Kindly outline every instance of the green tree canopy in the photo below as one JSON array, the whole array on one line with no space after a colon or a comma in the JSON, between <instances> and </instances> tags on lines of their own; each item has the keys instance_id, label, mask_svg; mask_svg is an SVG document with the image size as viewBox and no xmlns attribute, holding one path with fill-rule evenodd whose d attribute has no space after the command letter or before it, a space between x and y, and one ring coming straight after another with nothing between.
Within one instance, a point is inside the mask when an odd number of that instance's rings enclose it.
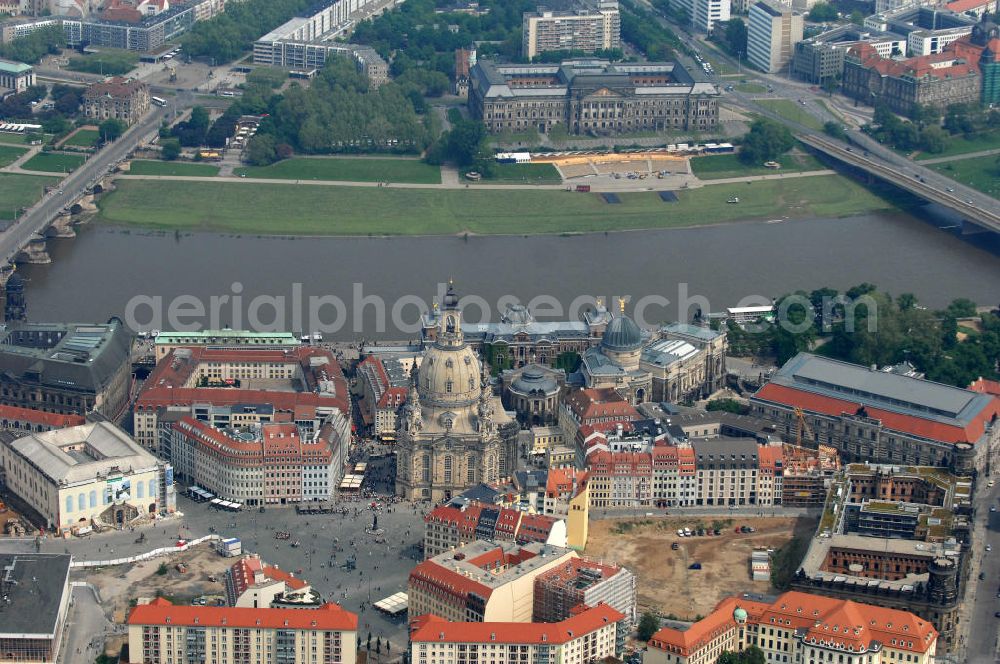
<instances>
[{"instance_id":1,"label":"green tree canopy","mask_svg":"<svg viewBox=\"0 0 1000 664\"><path fill-rule=\"evenodd\" d=\"M170 161L175 160L180 156L181 150L180 143L174 139L162 141L161 148L161 155L162 159Z\"/></svg>"},{"instance_id":2,"label":"green tree canopy","mask_svg":"<svg viewBox=\"0 0 1000 664\"><path fill-rule=\"evenodd\" d=\"M649 641L652 637L660 628L660 619L658 615L647 610L641 617L637 626L637 637L640 641L645 642Z\"/></svg>"},{"instance_id":3,"label":"green tree canopy","mask_svg":"<svg viewBox=\"0 0 1000 664\"><path fill-rule=\"evenodd\" d=\"M840 17L837 9L827 2L818 2L812 7L807 16L808 20L814 22L828 22L835 21Z\"/></svg>"},{"instance_id":4,"label":"green tree canopy","mask_svg":"<svg viewBox=\"0 0 1000 664\"><path fill-rule=\"evenodd\" d=\"M110 117L99 125L99 134L102 141L113 141L120 137L125 130L125 125L119 120Z\"/></svg>"},{"instance_id":5,"label":"green tree canopy","mask_svg":"<svg viewBox=\"0 0 1000 664\"><path fill-rule=\"evenodd\" d=\"M784 125L770 119L762 118L753 122L750 130L744 138L740 152L740 160L747 164L758 165L775 159L789 150L794 146L795 140L789 129Z\"/></svg>"}]
</instances>

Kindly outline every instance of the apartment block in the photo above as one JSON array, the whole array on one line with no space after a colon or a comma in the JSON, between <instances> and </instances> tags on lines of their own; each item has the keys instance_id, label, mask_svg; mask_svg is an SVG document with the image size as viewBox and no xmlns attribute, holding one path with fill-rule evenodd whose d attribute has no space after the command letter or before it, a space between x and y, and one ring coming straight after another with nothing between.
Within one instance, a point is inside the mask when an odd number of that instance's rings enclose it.
<instances>
[{"instance_id":1,"label":"apartment block","mask_svg":"<svg viewBox=\"0 0 1000 664\"><path fill-rule=\"evenodd\" d=\"M522 664L526 662L558 662L562 664L584 664L621 658L629 628L623 614L606 605L600 605L582 611L562 621L554 623L491 622L487 623L450 621L435 615L426 615L416 618L411 626L409 661L415 664L461 664L473 661L488 662L492 664Z\"/></svg>"},{"instance_id":2,"label":"apartment block","mask_svg":"<svg viewBox=\"0 0 1000 664\"><path fill-rule=\"evenodd\" d=\"M270 664L280 661L292 664L355 664L358 617L335 604L325 604L315 609L216 607L175 605L162 597L136 606L128 614L128 664L166 664L170 662L241 662L247 664Z\"/></svg>"},{"instance_id":3,"label":"apartment block","mask_svg":"<svg viewBox=\"0 0 1000 664\"><path fill-rule=\"evenodd\" d=\"M540 7L537 12L526 12L523 16L522 26L523 30L522 56L530 61L541 53L549 51L571 50L592 53L597 50L617 49L621 47L620 27L621 21L617 0L598 0L586 3L571 11L553 11Z\"/></svg>"}]
</instances>

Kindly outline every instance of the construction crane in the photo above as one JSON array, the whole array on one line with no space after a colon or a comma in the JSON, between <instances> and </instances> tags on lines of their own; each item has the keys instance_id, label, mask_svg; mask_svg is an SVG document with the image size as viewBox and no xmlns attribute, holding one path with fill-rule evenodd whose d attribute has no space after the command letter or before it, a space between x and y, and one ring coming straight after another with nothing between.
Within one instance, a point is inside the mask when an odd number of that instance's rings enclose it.
<instances>
[{"instance_id":1,"label":"construction crane","mask_svg":"<svg viewBox=\"0 0 1000 664\"><path fill-rule=\"evenodd\" d=\"M807 441L811 444L815 443L815 437L811 429L806 420L803 409L799 407L795 407L794 412L797 422L796 445L802 447L804 442ZM802 434L806 434L806 439Z\"/></svg>"}]
</instances>

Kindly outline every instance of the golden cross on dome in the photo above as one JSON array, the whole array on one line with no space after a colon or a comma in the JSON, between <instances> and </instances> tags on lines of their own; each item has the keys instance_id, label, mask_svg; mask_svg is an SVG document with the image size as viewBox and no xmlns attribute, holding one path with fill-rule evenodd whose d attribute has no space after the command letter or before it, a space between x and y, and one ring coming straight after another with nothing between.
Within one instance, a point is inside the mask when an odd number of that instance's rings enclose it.
<instances>
[{"instance_id":1,"label":"golden cross on dome","mask_svg":"<svg viewBox=\"0 0 1000 664\"><path fill-rule=\"evenodd\" d=\"M619 301L620 306L620 310L624 315L626 303L624 299L620 298Z\"/></svg>"}]
</instances>

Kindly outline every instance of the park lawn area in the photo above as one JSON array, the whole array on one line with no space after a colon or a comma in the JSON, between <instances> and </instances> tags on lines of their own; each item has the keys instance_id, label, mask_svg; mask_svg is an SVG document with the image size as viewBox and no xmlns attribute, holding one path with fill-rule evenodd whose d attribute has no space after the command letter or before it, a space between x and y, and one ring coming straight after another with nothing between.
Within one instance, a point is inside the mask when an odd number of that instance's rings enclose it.
<instances>
[{"instance_id":1,"label":"park lawn area","mask_svg":"<svg viewBox=\"0 0 1000 664\"><path fill-rule=\"evenodd\" d=\"M45 186L55 184L59 179L51 177L4 173L0 173L0 220L12 220L15 216L15 209L30 206L42 197Z\"/></svg>"},{"instance_id":2,"label":"park lawn area","mask_svg":"<svg viewBox=\"0 0 1000 664\"><path fill-rule=\"evenodd\" d=\"M524 164L496 163L492 175L482 180L483 184L501 184L518 183L541 184L561 184L562 180L556 168L551 164L542 163L534 164L530 163Z\"/></svg>"},{"instance_id":3,"label":"park lawn area","mask_svg":"<svg viewBox=\"0 0 1000 664\"><path fill-rule=\"evenodd\" d=\"M0 167L7 166L15 161L27 152L27 149L8 145L0 145Z\"/></svg>"},{"instance_id":4,"label":"park lawn area","mask_svg":"<svg viewBox=\"0 0 1000 664\"><path fill-rule=\"evenodd\" d=\"M80 166L86 161L86 157L82 155L69 153L47 152L40 152L23 164L22 168L26 170L60 173L68 173L74 170Z\"/></svg>"},{"instance_id":5,"label":"park lawn area","mask_svg":"<svg viewBox=\"0 0 1000 664\"><path fill-rule=\"evenodd\" d=\"M968 138L963 135L950 137L946 142L946 149L940 153L921 152L916 158L917 161L958 155L1000 148L1000 130L977 133Z\"/></svg>"},{"instance_id":6,"label":"park lawn area","mask_svg":"<svg viewBox=\"0 0 1000 664\"><path fill-rule=\"evenodd\" d=\"M755 101L759 104L768 108L782 117L790 121L799 123L807 127L820 131L823 129L823 123L818 119L808 113L801 105L794 101L786 99L761 99Z\"/></svg>"},{"instance_id":7,"label":"park lawn area","mask_svg":"<svg viewBox=\"0 0 1000 664\"><path fill-rule=\"evenodd\" d=\"M212 164L196 163L173 161L135 160L131 162L128 174L135 175L191 176L214 176L218 174L220 167Z\"/></svg>"},{"instance_id":8,"label":"park lawn area","mask_svg":"<svg viewBox=\"0 0 1000 664\"><path fill-rule=\"evenodd\" d=\"M363 182L385 182L431 184L441 184L440 168L414 159L354 158L320 157L322 158L293 158L262 167L243 167L235 169L236 174L256 178L288 179L299 180L329 180Z\"/></svg>"},{"instance_id":9,"label":"park lawn area","mask_svg":"<svg viewBox=\"0 0 1000 664\"><path fill-rule=\"evenodd\" d=\"M740 92L752 94L765 93L767 89L766 86L758 82L749 82L745 83L739 83L734 85L735 89Z\"/></svg>"},{"instance_id":10,"label":"park lawn area","mask_svg":"<svg viewBox=\"0 0 1000 664\"><path fill-rule=\"evenodd\" d=\"M94 147L98 142L100 135L99 130L89 129L80 129L66 140L63 145L81 147Z\"/></svg>"},{"instance_id":11,"label":"park lawn area","mask_svg":"<svg viewBox=\"0 0 1000 664\"><path fill-rule=\"evenodd\" d=\"M691 159L691 168L693 172L699 179L708 180L807 171L825 169L824 165L808 153L786 153L776 160L782 165L782 169L770 169L763 166L747 166L740 161L737 154L730 154L695 157Z\"/></svg>"},{"instance_id":12,"label":"park lawn area","mask_svg":"<svg viewBox=\"0 0 1000 664\"><path fill-rule=\"evenodd\" d=\"M99 52L77 57L70 58L67 68L74 71L101 74L106 76L123 75L135 68L139 61L139 55L133 51L117 49L106 49Z\"/></svg>"},{"instance_id":13,"label":"park lawn area","mask_svg":"<svg viewBox=\"0 0 1000 664\"><path fill-rule=\"evenodd\" d=\"M28 138L31 134L26 133L20 134L0 132L0 144L21 145L28 145ZM53 136L50 134L39 135L43 136L43 142L48 141Z\"/></svg>"},{"instance_id":14,"label":"park lawn area","mask_svg":"<svg viewBox=\"0 0 1000 664\"><path fill-rule=\"evenodd\" d=\"M892 208L891 204L848 179L833 175L713 186L678 191L678 203L664 203L655 192L621 193L621 204L608 205L599 194L583 194L561 190L437 189L390 188L250 183L235 181L201 182L118 180L116 189L101 200L99 220L108 224L170 230L211 231L274 235L449 235L465 233L486 234L543 234L681 227L782 217L795 218L839 217ZM740 196L740 204L727 204L731 196Z\"/></svg>"},{"instance_id":15,"label":"park lawn area","mask_svg":"<svg viewBox=\"0 0 1000 664\"><path fill-rule=\"evenodd\" d=\"M997 158L995 154L981 157L971 158L929 165L929 167L958 182L969 186L996 198L1000 198L1000 168L996 164Z\"/></svg>"}]
</instances>

